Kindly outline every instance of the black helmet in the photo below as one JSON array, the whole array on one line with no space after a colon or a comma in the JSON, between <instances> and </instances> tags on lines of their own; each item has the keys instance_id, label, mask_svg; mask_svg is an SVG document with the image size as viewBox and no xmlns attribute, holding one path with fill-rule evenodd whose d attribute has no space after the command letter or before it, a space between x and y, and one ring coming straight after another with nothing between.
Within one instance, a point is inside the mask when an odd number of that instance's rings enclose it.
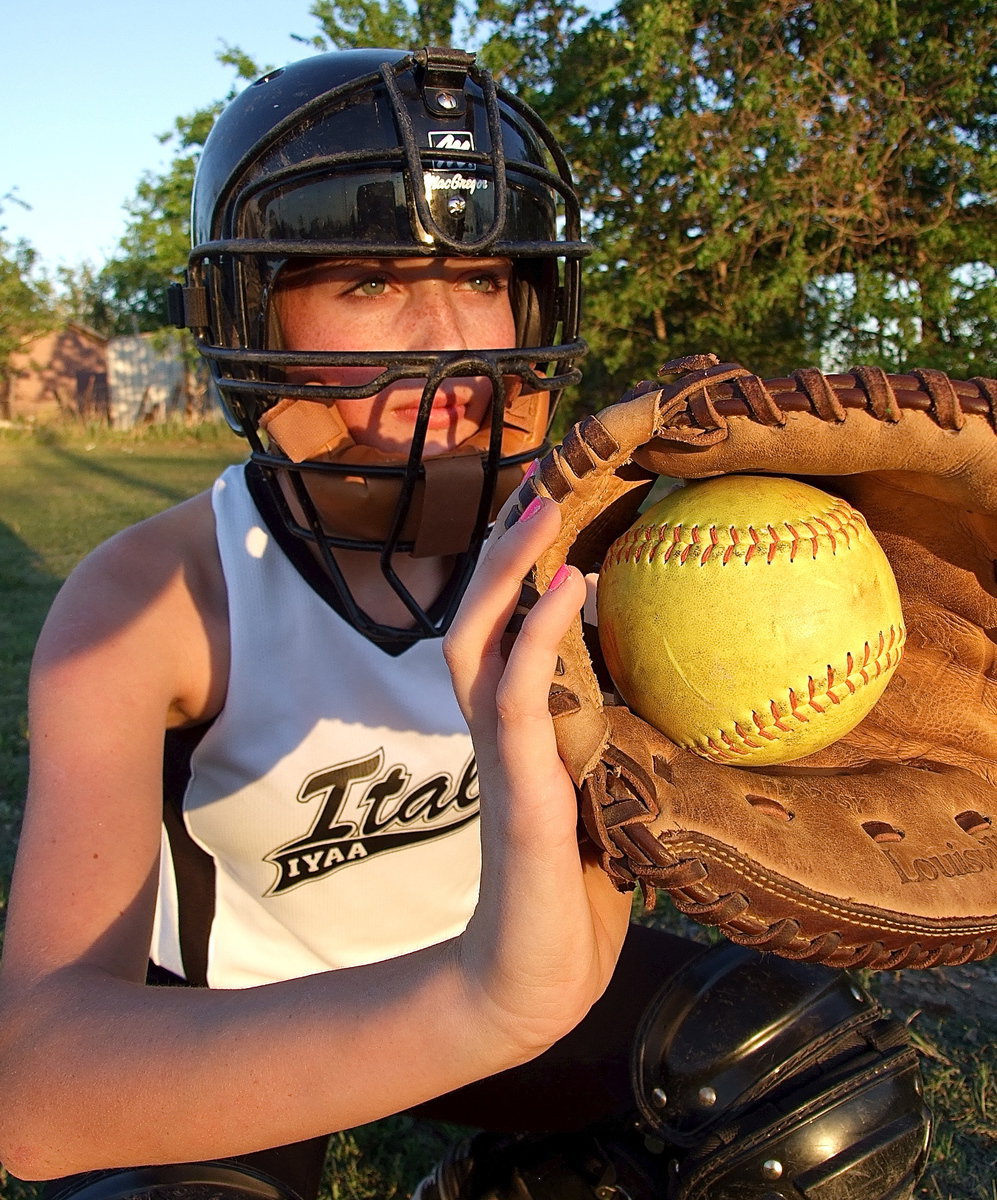
<instances>
[{"instance_id":1,"label":"black helmet","mask_svg":"<svg viewBox=\"0 0 997 1200\"><path fill-rule=\"evenodd\" d=\"M173 319L194 330L199 350L209 362L230 424L247 438L288 528L319 547L348 619L372 640L402 642L443 634L453 616L490 522L534 458L544 450L554 402L562 389L579 378L580 259L587 253L569 170L551 134L533 111L501 88L462 50L431 48L414 52L368 49L320 54L267 74L243 91L222 113L205 144L194 187L190 260L186 286L173 288ZM518 345L501 350L284 351L272 299L280 271L305 259L503 257L513 263L510 291ZM388 455L354 445L330 401L373 396L397 379L425 380L419 418L408 454ZM432 397L445 379L468 376L490 380L493 402L478 434L446 454L424 460L422 452ZM412 616L413 628L384 627L357 606L334 560L336 548L377 553L383 573ZM453 557L451 580L430 613L419 606L396 574L390 560L395 553ZM287 382L288 367L372 367L377 377L363 387ZM288 479L303 517L293 511L279 480Z\"/></svg>"}]
</instances>

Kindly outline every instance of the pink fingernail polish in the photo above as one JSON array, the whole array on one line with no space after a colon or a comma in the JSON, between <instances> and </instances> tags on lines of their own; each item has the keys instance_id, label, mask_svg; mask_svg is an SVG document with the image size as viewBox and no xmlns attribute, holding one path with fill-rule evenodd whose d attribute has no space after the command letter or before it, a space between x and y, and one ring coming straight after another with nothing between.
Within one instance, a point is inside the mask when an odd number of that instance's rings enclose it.
<instances>
[{"instance_id":1,"label":"pink fingernail polish","mask_svg":"<svg viewBox=\"0 0 997 1200\"><path fill-rule=\"evenodd\" d=\"M523 511L519 519L520 523L531 519L540 509L542 505L542 501L540 497L535 497Z\"/></svg>"},{"instance_id":2,"label":"pink fingernail polish","mask_svg":"<svg viewBox=\"0 0 997 1200\"><path fill-rule=\"evenodd\" d=\"M548 591L552 591L561 586L570 575L570 569L566 564L562 564L551 580Z\"/></svg>"},{"instance_id":3,"label":"pink fingernail polish","mask_svg":"<svg viewBox=\"0 0 997 1200\"><path fill-rule=\"evenodd\" d=\"M529 465L524 473L524 482L530 478L536 471L539 465L539 460L535 459Z\"/></svg>"}]
</instances>

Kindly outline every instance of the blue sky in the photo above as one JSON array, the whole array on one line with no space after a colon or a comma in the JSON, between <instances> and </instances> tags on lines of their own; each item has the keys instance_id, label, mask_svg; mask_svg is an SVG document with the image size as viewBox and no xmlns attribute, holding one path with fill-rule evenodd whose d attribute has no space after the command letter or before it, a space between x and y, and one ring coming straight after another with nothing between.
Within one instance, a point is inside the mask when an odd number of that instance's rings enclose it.
<instances>
[{"instance_id":1,"label":"blue sky","mask_svg":"<svg viewBox=\"0 0 997 1200\"><path fill-rule=\"evenodd\" d=\"M241 48L265 65L280 65L311 52L291 39L292 32L309 37L318 31L310 0L93 0L0 0L0 42L5 50L0 79L0 197L11 191L32 208L29 212L7 201L0 216L5 238L29 240L47 267L89 261L99 265L115 247L127 217L123 209L144 171L162 168L172 155L156 138L171 128L175 118L228 94L235 74L214 58L224 41Z\"/></svg>"}]
</instances>

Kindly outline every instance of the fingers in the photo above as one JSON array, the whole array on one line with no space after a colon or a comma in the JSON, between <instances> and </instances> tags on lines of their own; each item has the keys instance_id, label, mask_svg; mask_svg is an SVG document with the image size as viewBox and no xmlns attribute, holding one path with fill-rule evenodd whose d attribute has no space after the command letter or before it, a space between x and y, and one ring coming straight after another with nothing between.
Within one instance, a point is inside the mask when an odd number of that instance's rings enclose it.
<instances>
[{"instance_id":1,"label":"fingers","mask_svg":"<svg viewBox=\"0 0 997 1200\"><path fill-rule=\"evenodd\" d=\"M501 531L488 543L444 646L458 696L474 740L481 790L482 873L478 907L461 940L462 956L481 1011L494 1014L500 1026L543 1047L568 1030L595 1000L610 976L626 927L630 905L600 868L581 859L577 835L578 808L574 783L559 755L548 699L561 641L584 603L587 587L578 569L562 566L525 617L505 656L502 638L519 600L523 579L560 533L560 507L550 499L537 499L510 529Z\"/></svg>"},{"instance_id":2,"label":"fingers","mask_svg":"<svg viewBox=\"0 0 997 1200\"><path fill-rule=\"evenodd\" d=\"M509 651L508 661L495 693L498 747L503 760L517 764L525 774L535 779L555 773L560 776L564 769L557 752L553 726L549 713L548 696L556 671L559 646L571 623L578 615L586 594L583 578L576 569L563 565L555 575L549 587L529 612ZM574 805L573 787L570 801Z\"/></svg>"},{"instance_id":3,"label":"fingers","mask_svg":"<svg viewBox=\"0 0 997 1200\"><path fill-rule=\"evenodd\" d=\"M560 530L558 505L544 498L529 506L518 523L490 543L467 592L445 646L457 696L472 734L482 782L497 794L516 795L517 802L488 813L486 823L515 821L516 828L506 827L504 836L536 842L535 821L558 823L561 836L574 837L576 806L574 787L559 758L548 703L560 643L585 600L585 584L578 570L563 566L527 615L506 659L503 636L519 599L523 578Z\"/></svg>"},{"instance_id":4,"label":"fingers","mask_svg":"<svg viewBox=\"0 0 997 1200\"><path fill-rule=\"evenodd\" d=\"M469 725L484 706L493 707L496 691L506 667L501 641L518 602L523 581L543 550L553 541L561 525L556 503L540 498L529 505L516 525L492 538L465 593L455 621L444 642L444 652L453 677L455 692ZM557 599L536 607L528 619L534 626L533 644L541 637L556 646L571 619L563 620L563 627L558 634L559 617L574 600L574 584L559 598L560 587L551 589L549 594ZM545 698L557 659L548 655L551 671L542 692ZM531 620L539 608L543 615L536 621ZM568 571L568 576L577 576L577 572Z\"/></svg>"}]
</instances>

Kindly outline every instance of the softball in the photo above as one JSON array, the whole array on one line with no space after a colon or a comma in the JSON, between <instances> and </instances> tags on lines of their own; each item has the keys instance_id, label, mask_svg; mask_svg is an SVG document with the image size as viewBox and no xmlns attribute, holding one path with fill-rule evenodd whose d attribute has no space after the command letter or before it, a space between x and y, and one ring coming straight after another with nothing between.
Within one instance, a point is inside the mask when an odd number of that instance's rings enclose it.
<instances>
[{"instance_id":1,"label":"softball","mask_svg":"<svg viewBox=\"0 0 997 1200\"><path fill-rule=\"evenodd\" d=\"M600 645L613 681L630 708L680 746L721 764L752 766L791 761L831 745L861 721L879 699L902 655L905 633L897 585L888 561L861 513L844 501L793 479L765 476L725 476L681 486L646 512L610 548L599 574L597 601Z\"/></svg>"}]
</instances>

